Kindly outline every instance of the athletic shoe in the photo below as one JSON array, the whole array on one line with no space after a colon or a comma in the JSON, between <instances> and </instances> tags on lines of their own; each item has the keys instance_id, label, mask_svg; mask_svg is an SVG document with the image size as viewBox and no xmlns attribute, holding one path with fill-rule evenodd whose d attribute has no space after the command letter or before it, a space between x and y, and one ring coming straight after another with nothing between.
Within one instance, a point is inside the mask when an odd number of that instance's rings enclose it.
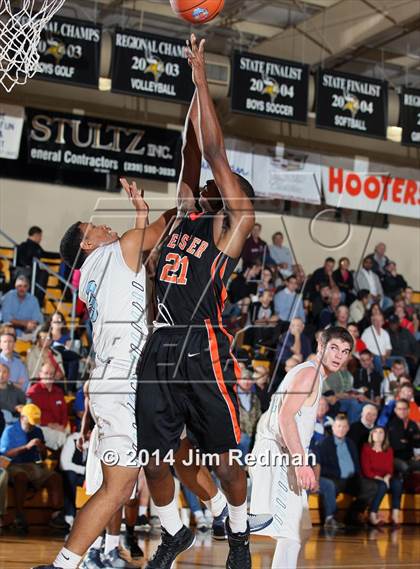
<instances>
[{"instance_id":1,"label":"athletic shoe","mask_svg":"<svg viewBox=\"0 0 420 569\"><path fill-rule=\"evenodd\" d=\"M132 558L135 559L145 556L141 548L139 547L137 539L135 535L126 533L125 537L125 541L126 547L129 551Z\"/></svg>"},{"instance_id":2,"label":"athletic shoe","mask_svg":"<svg viewBox=\"0 0 420 569\"><path fill-rule=\"evenodd\" d=\"M228 538L225 525L226 520L228 516L228 506L226 505L221 514L213 519L212 532L213 539L218 540L225 540ZM248 522L250 530L250 533L255 533L264 529L270 525L273 519L272 515L266 514L255 515L250 513L248 516Z\"/></svg>"},{"instance_id":3,"label":"athletic shoe","mask_svg":"<svg viewBox=\"0 0 420 569\"><path fill-rule=\"evenodd\" d=\"M113 569L126 569L132 568L136 567L121 557L120 552L118 546L112 550L106 555L102 557L103 567Z\"/></svg>"},{"instance_id":4,"label":"athletic shoe","mask_svg":"<svg viewBox=\"0 0 420 569\"><path fill-rule=\"evenodd\" d=\"M135 529L143 533L148 533L151 531L152 527L146 515L142 515L137 517L137 520L135 525Z\"/></svg>"},{"instance_id":5,"label":"athletic shoe","mask_svg":"<svg viewBox=\"0 0 420 569\"><path fill-rule=\"evenodd\" d=\"M171 536L162 526L162 533L161 542L155 553L146 566L145 569L171 569L173 563L178 555L192 547L195 541L195 537L191 530L184 525L177 533L175 536Z\"/></svg>"},{"instance_id":6,"label":"athletic shoe","mask_svg":"<svg viewBox=\"0 0 420 569\"><path fill-rule=\"evenodd\" d=\"M100 549L90 548L85 556L81 565L80 564L80 569L102 569L106 567L102 560L102 554Z\"/></svg>"},{"instance_id":7,"label":"athletic shoe","mask_svg":"<svg viewBox=\"0 0 420 569\"><path fill-rule=\"evenodd\" d=\"M324 528L328 529L339 530L345 529L346 525L336 520L336 519L332 516L327 519L326 520L324 524Z\"/></svg>"},{"instance_id":8,"label":"athletic shoe","mask_svg":"<svg viewBox=\"0 0 420 569\"><path fill-rule=\"evenodd\" d=\"M233 533L230 528L228 518L226 521L226 527L228 535L229 547L229 553L226 565L226 569L252 569L251 556L249 546L249 524L246 531L242 533Z\"/></svg>"}]
</instances>

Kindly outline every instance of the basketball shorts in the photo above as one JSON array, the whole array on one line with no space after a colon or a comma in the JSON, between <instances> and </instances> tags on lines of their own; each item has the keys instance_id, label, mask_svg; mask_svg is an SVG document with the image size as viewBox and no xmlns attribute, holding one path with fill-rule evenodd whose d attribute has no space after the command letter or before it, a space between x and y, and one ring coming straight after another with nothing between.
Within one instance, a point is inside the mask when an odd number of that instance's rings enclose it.
<instances>
[{"instance_id":1,"label":"basketball shorts","mask_svg":"<svg viewBox=\"0 0 420 569\"><path fill-rule=\"evenodd\" d=\"M203 452L222 454L236 448L240 439L239 410L236 392L236 383L239 372L238 365L230 351L230 340L224 331L207 322L205 328L159 328L148 338L137 368L138 382L136 409L138 433L138 448L151 453L158 451L160 456L164 458L169 451L178 451L180 438L185 426L192 432Z\"/></svg>"},{"instance_id":2,"label":"basketball shorts","mask_svg":"<svg viewBox=\"0 0 420 569\"><path fill-rule=\"evenodd\" d=\"M94 370L89 381L89 398L91 414L97 426L97 439L95 443L95 454L103 463L109 466L122 466L138 468L137 451L137 428L135 418L135 404L137 381L135 376L130 375L128 371L116 367L111 364L97 366Z\"/></svg>"}]
</instances>

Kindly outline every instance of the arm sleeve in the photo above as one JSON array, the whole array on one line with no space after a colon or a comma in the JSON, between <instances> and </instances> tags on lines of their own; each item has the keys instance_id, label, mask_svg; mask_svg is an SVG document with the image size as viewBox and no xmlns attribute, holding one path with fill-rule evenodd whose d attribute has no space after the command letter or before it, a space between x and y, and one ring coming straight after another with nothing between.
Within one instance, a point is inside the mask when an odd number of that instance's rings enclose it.
<instances>
[{"instance_id":1,"label":"arm sleeve","mask_svg":"<svg viewBox=\"0 0 420 569\"><path fill-rule=\"evenodd\" d=\"M6 427L6 429L4 430L0 440L0 454L4 454L9 450L14 447L12 447L12 443L10 435L10 427Z\"/></svg>"},{"instance_id":2,"label":"arm sleeve","mask_svg":"<svg viewBox=\"0 0 420 569\"><path fill-rule=\"evenodd\" d=\"M362 448L361 455L361 469L363 476L367 477L368 478L374 478L374 473L372 469L370 447L366 444L364 444Z\"/></svg>"},{"instance_id":3,"label":"arm sleeve","mask_svg":"<svg viewBox=\"0 0 420 569\"><path fill-rule=\"evenodd\" d=\"M85 467L74 463L73 461L73 457L75 450L75 439L73 436L69 436L66 441L62 449L60 457L60 466L61 470L66 471L72 471L82 475L86 474L85 473Z\"/></svg>"}]
</instances>

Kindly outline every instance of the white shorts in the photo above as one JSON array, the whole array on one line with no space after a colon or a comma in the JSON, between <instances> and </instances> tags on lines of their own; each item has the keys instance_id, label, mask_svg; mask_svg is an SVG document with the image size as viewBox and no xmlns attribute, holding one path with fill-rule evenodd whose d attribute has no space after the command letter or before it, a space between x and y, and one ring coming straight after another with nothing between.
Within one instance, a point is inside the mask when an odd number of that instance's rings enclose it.
<instances>
[{"instance_id":1,"label":"white shorts","mask_svg":"<svg viewBox=\"0 0 420 569\"><path fill-rule=\"evenodd\" d=\"M298 489L294 466L272 465L265 465L259 464L257 459L257 464L248 469L252 480L252 489L250 510L251 514L272 514L273 522L266 528L255 534L269 536L275 538L288 538L303 542L307 537L307 532L312 526L309 511L306 491ZM256 443L252 452L255 456L268 454L272 456L279 455L282 451L276 441L267 439L260 439Z\"/></svg>"},{"instance_id":2,"label":"white shorts","mask_svg":"<svg viewBox=\"0 0 420 569\"><path fill-rule=\"evenodd\" d=\"M109 364L96 367L89 381L88 390L91 414L97 426L97 441L95 451L96 456L105 464L109 466L121 466L138 468L137 453L137 429L135 411L137 380L136 376L124 377L125 371Z\"/></svg>"}]
</instances>

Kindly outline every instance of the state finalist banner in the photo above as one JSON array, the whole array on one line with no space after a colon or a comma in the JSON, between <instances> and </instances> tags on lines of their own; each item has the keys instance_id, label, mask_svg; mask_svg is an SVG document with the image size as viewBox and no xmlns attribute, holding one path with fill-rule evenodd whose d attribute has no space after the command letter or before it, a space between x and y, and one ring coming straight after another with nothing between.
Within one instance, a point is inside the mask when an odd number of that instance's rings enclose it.
<instances>
[{"instance_id":1,"label":"state finalist banner","mask_svg":"<svg viewBox=\"0 0 420 569\"><path fill-rule=\"evenodd\" d=\"M319 70L317 81L316 106L316 126L358 135L381 138L386 138L388 99L388 89L387 82L365 77L324 70Z\"/></svg>"},{"instance_id":2,"label":"state finalist banner","mask_svg":"<svg viewBox=\"0 0 420 569\"><path fill-rule=\"evenodd\" d=\"M326 166L322 168L323 187L326 203L334 207L345 208L419 219L420 209L420 170L405 170L392 167L392 173L387 172L385 165L371 164L370 168L372 172L366 173L356 172L339 167Z\"/></svg>"},{"instance_id":3,"label":"state finalist banner","mask_svg":"<svg viewBox=\"0 0 420 569\"><path fill-rule=\"evenodd\" d=\"M235 52L233 60L232 77L232 111L256 115L267 118L296 122L306 123L307 117L308 85L308 66L294 62L261 56L249 53Z\"/></svg>"},{"instance_id":4,"label":"state finalist banner","mask_svg":"<svg viewBox=\"0 0 420 569\"><path fill-rule=\"evenodd\" d=\"M402 144L405 145L420 146L420 90L411 89L407 88L403 88L400 98L400 125L402 128Z\"/></svg>"},{"instance_id":5,"label":"state finalist banner","mask_svg":"<svg viewBox=\"0 0 420 569\"><path fill-rule=\"evenodd\" d=\"M130 176L164 180L169 182L177 181L181 140L181 133L174 130L124 123L123 122L35 109L27 109L28 125L28 162L47 166L100 173L126 174Z\"/></svg>"},{"instance_id":6,"label":"state finalist banner","mask_svg":"<svg viewBox=\"0 0 420 569\"><path fill-rule=\"evenodd\" d=\"M155 97L181 102L190 102L195 89L191 76L191 70L188 64L186 46L184 41L127 30L117 30L114 35L112 61L112 91L131 95Z\"/></svg>"},{"instance_id":7,"label":"state finalist banner","mask_svg":"<svg viewBox=\"0 0 420 569\"><path fill-rule=\"evenodd\" d=\"M83 21L58 17L47 24L41 35L41 39L38 48L40 59L36 79L49 80L78 85L97 88L99 79L100 57L102 26Z\"/></svg>"}]
</instances>

